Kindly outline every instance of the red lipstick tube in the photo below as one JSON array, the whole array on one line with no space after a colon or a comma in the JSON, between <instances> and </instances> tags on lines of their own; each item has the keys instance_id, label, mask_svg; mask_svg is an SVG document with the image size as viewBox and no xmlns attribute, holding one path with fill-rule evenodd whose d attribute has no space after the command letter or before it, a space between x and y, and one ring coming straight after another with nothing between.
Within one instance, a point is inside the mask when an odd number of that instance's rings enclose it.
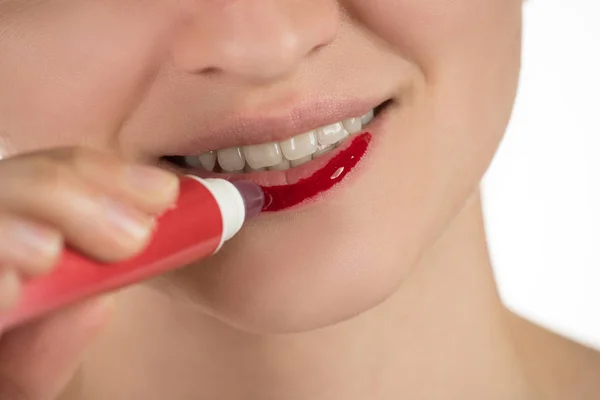
<instances>
[{"instance_id":1,"label":"red lipstick tube","mask_svg":"<svg viewBox=\"0 0 600 400\"><path fill-rule=\"evenodd\" d=\"M158 219L156 230L149 245L143 253L132 259L123 262L108 264L92 260L70 249L64 251L56 269L49 275L25 282L19 304L7 314L0 315L0 326L4 328L15 326L85 298L107 292L145 280L212 255L220 249L224 242L232 238L241 228L245 220L256 215L262 210L264 203L264 196L260 187L249 182L237 182L233 183L220 179L201 179L193 177L182 178L179 198L175 207L167 212Z\"/></svg>"}]
</instances>

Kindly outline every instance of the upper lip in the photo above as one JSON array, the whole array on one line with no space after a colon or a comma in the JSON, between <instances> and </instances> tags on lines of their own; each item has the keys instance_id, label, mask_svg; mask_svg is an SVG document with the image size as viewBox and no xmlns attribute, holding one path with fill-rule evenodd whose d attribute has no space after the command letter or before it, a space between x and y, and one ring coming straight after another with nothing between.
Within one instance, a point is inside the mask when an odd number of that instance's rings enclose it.
<instances>
[{"instance_id":1,"label":"upper lip","mask_svg":"<svg viewBox=\"0 0 600 400\"><path fill-rule=\"evenodd\" d=\"M246 112L234 114L224 119L220 119L214 126L209 125L207 133L192 135L172 143L166 155L173 155L184 156L201 154L208 151L240 146L280 141L315 129L347 119L364 115L390 99L389 96L377 99L368 100L354 99L322 99L317 101L300 103L285 108L285 104L280 104L276 108L256 107Z\"/></svg>"}]
</instances>

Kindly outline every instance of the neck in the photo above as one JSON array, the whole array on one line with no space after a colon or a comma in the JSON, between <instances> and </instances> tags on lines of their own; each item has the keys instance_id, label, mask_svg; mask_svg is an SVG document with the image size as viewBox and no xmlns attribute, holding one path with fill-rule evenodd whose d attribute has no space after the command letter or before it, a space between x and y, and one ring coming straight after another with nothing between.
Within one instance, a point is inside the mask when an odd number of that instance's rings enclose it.
<instances>
[{"instance_id":1,"label":"neck","mask_svg":"<svg viewBox=\"0 0 600 400\"><path fill-rule=\"evenodd\" d=\"M122 373L111 366L108 370L134 386L136 375L141 385L160 381L159 387L150 387L146 398L189 398L191 393L200 393L209 399L248 400L284 399L288 400L361 399L387 400L400 398L447 399L479 399L483 398L520 399L526 394L517 356L506 327L506 312L498 298L487 251L479 197L477 195L464 209L393 297L375 309L342 324L308 333L267 337L244 334L206 317L201 318L182 315L187 313L147 292L129 293L131 309L123 309L106 338L91 355L99 369L107 368L108 357L114 358L115 353L105 349L117 347L124 365ZM110 382L113 387L123 382Z\"/></svg>"}]
</instances>

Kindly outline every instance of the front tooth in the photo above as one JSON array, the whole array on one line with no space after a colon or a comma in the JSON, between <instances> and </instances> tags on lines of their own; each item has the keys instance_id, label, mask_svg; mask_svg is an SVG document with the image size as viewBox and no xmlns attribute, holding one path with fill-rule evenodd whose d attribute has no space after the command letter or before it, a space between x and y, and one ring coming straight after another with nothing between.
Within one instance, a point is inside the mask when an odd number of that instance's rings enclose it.
<instances>
[{"instance_id":1,"label":"front tooth","mask_svg":"<svg viewBox=\"0 0 600 400\"><path fill-rule=\"evenodd\" d=\"M343 121L343 125L346 130L349 134L359 133L362 129L362 123L361 118L351 118Z\"/></svg>"},{"instance_id":2,"label":"front tooth","mask_svg":"<svg viewBox=\"0 0 600 400\"><path fill-rule=\"evenodd\" d=\"M295 167L306 163L312 160L312 156L310 155L309 155L299 159L290 161L291 167Z\"/></svg>"},{"instance_id":3,"label":"front tooth","mask_svg":"<svg viewBox=\"0 0 600 400\"><path fill-rule=\"evenodd\" d=\"M266 168L262 168L256 169L253 168L247 164L246 165L244 169L244 172L250 173L255 172L261 172L266 171Z\"/></svg>"},{"instance_id":4,"label":"front tooth","mask_svg":"<svg viewBox=\"0 0 600 400\"><path fill-rule=\"evenodd\" d=\"M324 127L317 130L317 138L320 145L331 145L336 143L348 136L348 132L344 128L343 123L336 123Z\"/></svg>"},{"instance_id":5,"label":"front tooth","mask_svg":"<svg viewBox=\"0 0 600 400\"><path fill-rule=\"evenodd\" d=\"M198 155L198 159L203 168L208 171L213 171L216 164L217 156L216 152L212 151L203 154L199 156Z\"/></svg>"},{"instance_id":6,"label":"front tooth","mask_svg":"<svg viewBox=\"0 0 600 400\"><path fill-rule=\"evenodd\" d=\"M219 164L224 171L230 172L243 171L245 164L245 160L244 156L240 147L232 147L234 148L223 149L217 151L217 156Z\"/></svg>"},{"instance_id":7,"label":"front tooth","mask_svg":"<svg viewBox=\"0 0 600 400\"><path fill-rule=\"evenodd\" d=\"M315 132L309 132L307 133L301 134L281 142L281 147L283 154L287 160L297 160L313 154L317 149L317 140Z\"/></svg>"},{"instance_id":8,"label":"front tooth","mask_svg":"<svg viewBox=\"0 0 600 400\"><path fill-rule=\"evenodd\" d=\"M242 149L246 160L250 167L254 169L261 169L279 164L283 158L280 146L276 143L269 143L265 144L246 146Z\"/></svg>"},{"instance_id":9,"label":"front tooth","mask_svg":"<svg viewBox=\"0 0 600 400\"><path fill-rule=\"evenodd\" d=\"M274 171L278 171L290 169L291 165L290 161L285 158L283 158L281 162L277 165L275 166L269 167L269 170Z\"/></svg>"},{"instance_id":10,"label":"front tooth","mask_svg":"<svg viewBox=\"0 0 600 400\"><path fill-rule=\"evenodd\" d=\"M371 122L374 118L374 110L371 110L370 112L361 117L362 125L364 126Z\"/></svg>"},{"instance_id":11,"label":"front tooth","mask_svg":"<svg viewBox=\"0 0 600 400\"><path fill-rule=\"evenodd\" d=\"M326 146L319 146L319 147L315 153L313 155L313 159L316 158L317 158L329 152L335 148L335 146L333 145L330 145Z\"/></svg>"}]
</instances>

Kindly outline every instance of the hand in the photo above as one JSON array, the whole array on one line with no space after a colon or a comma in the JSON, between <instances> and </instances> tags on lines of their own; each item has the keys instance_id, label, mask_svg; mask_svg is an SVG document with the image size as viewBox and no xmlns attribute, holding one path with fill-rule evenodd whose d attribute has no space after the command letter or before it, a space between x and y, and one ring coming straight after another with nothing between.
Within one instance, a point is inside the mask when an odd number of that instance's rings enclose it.
<instances>
[{"instance_id":1,"label":"hand","mask_svg":"<svg viewBox=\"0 0 600 400\"><path fill-rule=\"evenodd\" d=\"M128 164L111 155L90 150L69 148L29 154L0 161L0 306L0 314L18 303L22 281L49 273L55 266L65 244L101 261L117 261L131 257L143 250L150 238L155 217L174 203L178 193L178 179L174 175L153 167ZM0 325L0 400L54 400L60 395L77 370L82 352L107 321L110 309L111 298L95 299L9 332L3 332Z\"/></svg>"}]
</instances>

